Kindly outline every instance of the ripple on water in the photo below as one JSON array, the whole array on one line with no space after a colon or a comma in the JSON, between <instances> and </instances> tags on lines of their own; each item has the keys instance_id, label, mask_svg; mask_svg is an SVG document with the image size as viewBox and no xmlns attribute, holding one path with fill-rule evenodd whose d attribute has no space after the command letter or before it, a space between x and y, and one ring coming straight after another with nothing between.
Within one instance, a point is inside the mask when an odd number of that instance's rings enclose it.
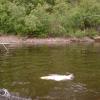
<instances>
[{"instance_id":1,"label":"ripple on water","mask_svg":"<svg viewBox=\"0 0 100 100\"><path fill-rule=\"evenodd\" d=\"M60 84L59 83L58 87L54 87L48 94L48 95L41 97L37 96L35 100L96 100L97 96L99 97L99 93L96 92L92 90L87 89L86 85L81 83L72 83L74 82L65 83L67 82ZM62 86L62 85L64 85L63 89ZM68 85L65 85L66 84Z\"/></svg>"}]
</instances>

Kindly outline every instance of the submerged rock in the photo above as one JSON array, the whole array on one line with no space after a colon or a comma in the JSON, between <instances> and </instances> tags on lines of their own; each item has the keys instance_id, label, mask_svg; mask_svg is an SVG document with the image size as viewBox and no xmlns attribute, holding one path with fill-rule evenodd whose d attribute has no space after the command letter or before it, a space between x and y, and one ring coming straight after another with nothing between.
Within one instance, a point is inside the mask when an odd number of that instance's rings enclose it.
<instances>
[{"instance_id":1,"label":"submerged rock","mask_svg":"<svg viewBox=\"0 0 100 100\"><path fill-rule=\"evenodd\" d=\"M10 94L7 89L0 89L0 96L3 96L9 98L10 96Z\"/></svg>"},{"instance_id":2,"label":"submerged rock","mask_svg":"<svg viewBox=\"0 0 100 100\"><path fill-rule=\"evenodd\" d=\"M15 96L11 94L10 93L7 89L0 89L0 100L33 100L29 98L24 98L17 96Z\"/></svg>"}]
</instances>

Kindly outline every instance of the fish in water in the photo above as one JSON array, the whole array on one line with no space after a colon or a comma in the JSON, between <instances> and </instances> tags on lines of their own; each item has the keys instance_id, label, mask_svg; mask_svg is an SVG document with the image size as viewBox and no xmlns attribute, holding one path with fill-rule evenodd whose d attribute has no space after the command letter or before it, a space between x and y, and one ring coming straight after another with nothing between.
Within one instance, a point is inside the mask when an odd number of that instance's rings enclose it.
<instances>
[{"instance_id":1,"label":"fish in water","mask_svg":"<svg viewBox=\"0 0 100 100\"><path fill-rule=\"evenodd\" d=\"M40 77L40 79L49 80L59 81L72 80L74 79L74 75L73 74L65 75L53 74L51 74L47 76Z\"/></svg>"}]
</instances>

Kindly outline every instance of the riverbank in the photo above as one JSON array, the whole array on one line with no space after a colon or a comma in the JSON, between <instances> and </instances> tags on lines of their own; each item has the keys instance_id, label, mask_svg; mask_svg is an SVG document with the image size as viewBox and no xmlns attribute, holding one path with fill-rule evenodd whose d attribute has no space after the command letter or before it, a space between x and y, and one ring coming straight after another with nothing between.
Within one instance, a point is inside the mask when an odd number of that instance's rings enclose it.
<instances>
[{"instance_id":1,"label":"riverbank","mask_svg":"<svg viewBox=\"0 0 100 100\"><path fill-rule=\"evenodd\" d=\"M86 37L78 38L74 37L62 38L29 38L25 37L13 36L0 36L0 43L8 44L21 45L64 45L72 43L91 43L100 42L100 36L92 37L94 38Z\"/></svg>"}]
</instances>

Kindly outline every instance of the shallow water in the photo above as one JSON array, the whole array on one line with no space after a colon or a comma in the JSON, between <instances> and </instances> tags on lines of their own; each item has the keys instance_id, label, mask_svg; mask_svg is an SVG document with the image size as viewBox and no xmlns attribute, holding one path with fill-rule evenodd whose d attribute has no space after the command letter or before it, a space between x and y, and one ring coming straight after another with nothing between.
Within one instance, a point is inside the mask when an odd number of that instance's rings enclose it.
<instances>
[{"instance_id":1,"label":"shallow water","mask_svg":"<svg viewBox=\"0 0 100 100\"><path fill-rule=\"evenodd\" d=\"M14 94L16 94L22 97L29 97L33 99L31 100L100 100L100 45L92 45L94 44L88 45L82 45L72 44L74 45L60 46L39 46L25 47L25 46L18 48L11 48L10 47L9 52L5 52L5 51L1 49L0 58L0 88L5 88L7 89ZM74 74L74 80L68 81L62 81L58 82L50 80L41 80L40 77L42 76L46 76L49 74L66 74L66 72L69 72Z\"/></svg>"}]
</instances>

